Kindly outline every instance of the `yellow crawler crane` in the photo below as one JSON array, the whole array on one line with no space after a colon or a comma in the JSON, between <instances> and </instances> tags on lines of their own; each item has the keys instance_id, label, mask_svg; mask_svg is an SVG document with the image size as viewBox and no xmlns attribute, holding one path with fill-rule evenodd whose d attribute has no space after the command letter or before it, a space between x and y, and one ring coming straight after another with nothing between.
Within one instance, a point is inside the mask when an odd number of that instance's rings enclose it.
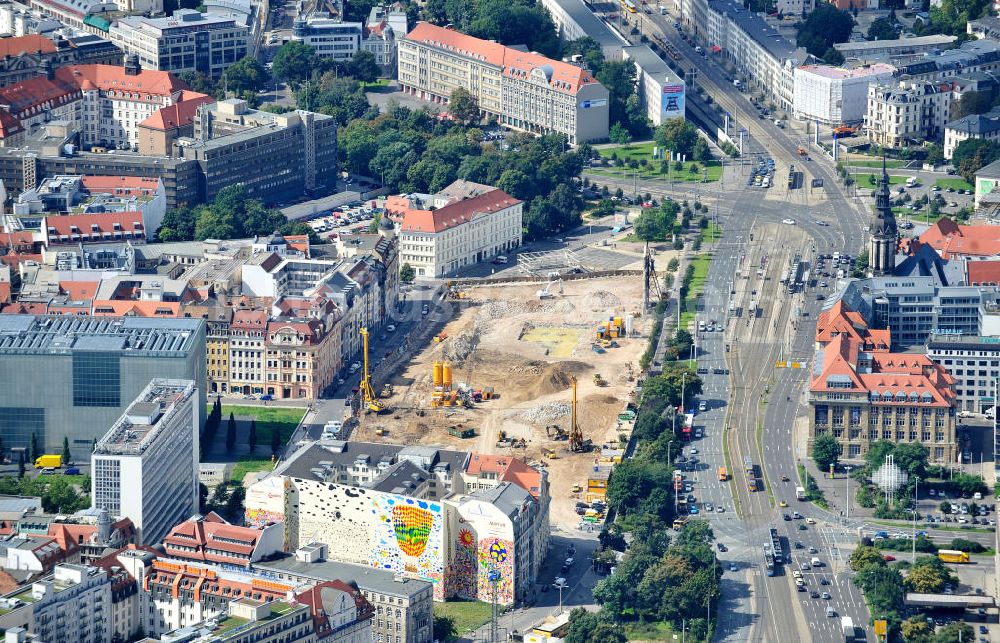
<instances>
[{"instance_id":1,"label":"yellow crawler crane","mask_svg":"<svg viewBox=\"0 0 1000 643\"><path fill-rule=\"evenodd\" d=\"M363 406L370 412L378 413L382 412L385 408L377 399L371 383L369 371L369 352L368 348L369 338L369 333L366 327L362 327L360 333L363 339L363 376L359 386Z\"/></svg>"}]
</instances>

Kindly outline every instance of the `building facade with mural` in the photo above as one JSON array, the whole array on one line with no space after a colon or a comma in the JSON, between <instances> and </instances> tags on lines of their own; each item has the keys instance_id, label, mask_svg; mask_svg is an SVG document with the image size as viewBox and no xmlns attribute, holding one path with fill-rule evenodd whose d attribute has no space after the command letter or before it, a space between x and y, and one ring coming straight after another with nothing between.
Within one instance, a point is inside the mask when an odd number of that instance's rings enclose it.
<instances>
[{"instance_id":1,"label":"building facade with mural","mask_svg":"<svg viewBox=\"0 0 1000 643\"><path fill-rule=\"evenodd\" d=\"M433 583L435 601L455 596L489 601L495 590L498 603L508 605L525 597L535 581L549 539L547 475L520 461L506 456L489 456L425 447L335 441L316 443L300 451L271 475L248 488L245 518L250 525L284 520L288 550L312 542L328 544L329 559L365 565Z\"/></svg>"}]
</instances>

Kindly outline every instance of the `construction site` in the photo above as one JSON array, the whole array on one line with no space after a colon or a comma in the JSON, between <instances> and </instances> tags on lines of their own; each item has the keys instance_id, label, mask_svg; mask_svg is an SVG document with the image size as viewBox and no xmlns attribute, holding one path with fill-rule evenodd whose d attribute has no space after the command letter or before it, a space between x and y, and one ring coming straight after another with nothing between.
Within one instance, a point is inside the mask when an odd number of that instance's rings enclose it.
<instances>
[{"instance_id":1,"label":"construction site","mask_svg":"<svg viewBox=\"0 0 1000 643\"><path fill-rule=\"evenodd\" d=\"M607 277L544 282L451 287L440 318L431 320L433 336L390 375L372 398L368 413L361 413L354 439L443 446L470 451L508 454L548 468L552 495L551 521L565 528L574 528L580 520L573 501L583 500L594 465L609 465L619 457L631 426L620 418L628 409L639 372L638 362L647 345L653 317L643 312L643 280L641 275L619 275Z\"/></svg>"}]
</instances>

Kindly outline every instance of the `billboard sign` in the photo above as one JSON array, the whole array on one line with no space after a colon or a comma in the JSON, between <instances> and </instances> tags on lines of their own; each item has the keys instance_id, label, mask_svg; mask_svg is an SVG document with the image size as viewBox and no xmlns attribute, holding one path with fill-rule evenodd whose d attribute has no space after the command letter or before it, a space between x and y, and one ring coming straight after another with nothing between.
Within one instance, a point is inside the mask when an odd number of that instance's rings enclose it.
<instances>
[{"instance_id":1,"label":"billboard sign","mask_svg":"<svg viewBox=\"0 0 1000 643\"><path fill-rule=\"evenodd\" d=\"M678 117L683 118L685 114L685 85L682 83L668 83L663 86L661 101L661 116L664 120Z\"/></svg>"}]
</instances>

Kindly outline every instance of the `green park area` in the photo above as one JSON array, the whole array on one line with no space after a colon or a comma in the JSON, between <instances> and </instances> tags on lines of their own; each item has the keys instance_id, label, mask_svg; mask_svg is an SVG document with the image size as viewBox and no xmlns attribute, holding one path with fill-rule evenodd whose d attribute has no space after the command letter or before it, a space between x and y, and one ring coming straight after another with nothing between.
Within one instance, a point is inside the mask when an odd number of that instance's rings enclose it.
<instances>
[{"instance_id":1,"label":"green park area","mask_svg":"<svg viewBox=\"0 0 1000 643\"><path fill-rule=\"evenodd\" d=\"M281 444L288 440L306 412L306 408L292 407L256 406L226 405L224 404L222 408L221 423L224 428L231 412L239 422L239 420L249 421L253 419L256 423L258 445L266 445L271 443L272 432L280 430ZM209 405L208 412L212 411Z\"/></svg>"},{"instance_id":2,"label":"green park area","mask_svg":"<svg viewBox=\"0 0 1000 643\"><path fill-rule=\"evenodd\" d=\"M492 608L490 604L480 601L460 600L456 599L443 602L435 602L433 608L435 627L435 636L440 640L451 640L477 629L489 621L492 615ZM438 631L450 629L450 632ZM450 622L449 626L444 622Z\"/></svg>"},{"instance_id":3,"label":"green park area","mask_svg":"<svg viewBox=\"0 0 1000 643\"><path fill-rule=\"evenodd\" d=\"M692 276L681 311L680 329L687 329L688 324L695 321L698 299L702 293L711 261L711 254L701 254L691 259L690 265L693 269Z\"/></svg>"},{"instance_id":4,"label":"green park area","mask_svg":"<svg viewBox=\"0 0 1000 643\"><path fill-rule=\"evenodd\" d=\"M624 145L602 147L597 150L601 157L613 163L617 159L625 162L622 167L589 168L587 172L603 176L632 178L634 170L640 180L659 179L687 182L718 181L721 177L723 169L721 163L715 160L704 162L689 161L684 163L664 161L653 157L654 141ZM632 161L638 164L635 168L629 167Z\"/></svg>"},{"instance_id":5,"label":"green park area","mask_svg":"<svg viewBox=\"0 0 1000 643\"><path fill-rule=\"evenodd\" d=\"M954 190L964 189L970 191L975 187L963 178L959 177L950 177L936 180L935 185L943 190L945 190L950 187Z\"/></svg>"}]
</instances>

